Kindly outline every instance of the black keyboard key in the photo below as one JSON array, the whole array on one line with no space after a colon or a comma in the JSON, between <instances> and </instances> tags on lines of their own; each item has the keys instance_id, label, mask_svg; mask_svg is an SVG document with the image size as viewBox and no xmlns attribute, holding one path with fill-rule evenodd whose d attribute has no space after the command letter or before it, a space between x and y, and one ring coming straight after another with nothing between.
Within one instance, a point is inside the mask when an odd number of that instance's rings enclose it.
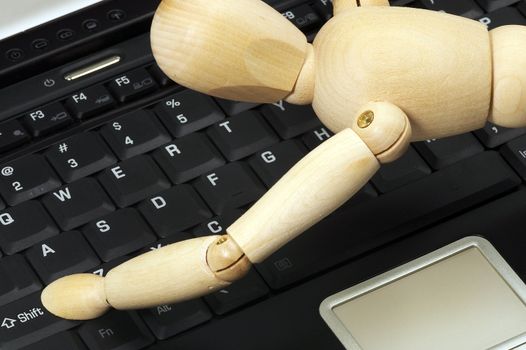
<instances>
[{"instance_id":1,"label":"black keyboard key","mask_svg":"<svg viewBox=\"0 0 526 350\"><path fill-rule=\"evenodd\" d=\"M431 170L424 161L412 147L410 147L405 155L404 155L393 163L384 164L372 179L373 184L383 193L389 192L405 185L409 183L420 179L430 174Z\"/></svg>"},{"instance_id":2,"label":"black keyboard key","mask_svg":"<svg viewBox=\"0 0 526 350\"><path fill-rule=\"evenodd\" d=\"M73 327L78 323L56 317L49 313L43 306L40 300L40 292L37 292L0 308L0 349L5 350L17 350L23 347L39 341L45 338L64 331Z\"/></svg>"},{"instance_id":3,"label":"black keyboard key","mask_svg":"<svg viewBox=\"0 0 526 350\"><path fill-rule=\"evenodd\" d=\"M303 145L294 140L289 140L278 144L259 152L249 159L249 163L256 173L263 181L267 187L271 187L294 165L302 158L306 155L307 151Z\"/></svg>"},{"instance_id":4,"label":"black keyboard key","mask_svg":"<svg viewBox=\"0 0 526 350\"><path fill-rule=\"evenodd\" d=\"M328 128L324 127L320 127L309 132L302 136L302 140L310 151L314 149L330 138L334 135Z\"/></svg>"},{"instance_id":5,"label":"black keyboard key","mask_svg":"<svg viewBox=\"0 0 526 350\"><path fill-rule=\"evenodd\" d=\"M203 323L211 319L212 315L208 308L200 298L172 305L163 305L139 311L142 317L148 326L155 335L157 339L166 339Z\"/></svg>"},{"instance_id":6,"label":"black keyboard key","mask_svg":"<svg viewBox=\"0 0 526 350\"><path fill-rule=\"evenodd\" d=\"M184 230L199 224L213 215L193 188L189 185L179 185L161 193L139 204L138 208L151 226L159 236L164 237Z\"/></svg>"},{"instance_id":7,"label":"black keyboard key","mask_svg":"<svg viewBox=\"0 0 526 350\"><path fill-rule=\"evenodd\" d=\"M173 234L170 236L148 245L139 251L138 254L142 254L160 249L168 245L173 244L178 242L195 238L196 237L193 236L189 233L183 232L179 232L181 233Z\"/></svg>"},{"instance_id":8,"label":"black keyboard key","mask_svg":"<svg viewBox=\"0 0 526 350\"><path fill-rule=\"evenodd\" d=\"M222 315L259 299L267 295L269 290L264 282L253 268L245 277L229 286L211 294L206 296L204 298L207 303L217 315Z\"/></svg>"},{"instance_id":9,"label":"black keyboard key","mask_svg":"<svg viewBox=\"0 0 526 350\"><path fill-rule=\"evenodd\" d=\"M101 129L101 133L110 146L117 155L122 160L130 158L134 156L148 152L170 141L171 139L167 132L155 116L149 111L143 110L139 110L128 114L121 118L108 124Z\"/></svg>"},{"instance_id":10,"label":"black keyboard key","mask_svg":"<svg viewBox=\"0 0 526 350\"><path fill-rule=\"evenodd\" d=\"M153 153L154 158L168 176L172 182L178 184L186 182L201 175L225 164L224 159L207 137L203 134L195 133L176 140Z\"/></svg>"},{"instance_id":11,"label":"black keyboard key","mask_svg":"<svg viewBox=\"0 0 526 350\"><path fill-rule=\"evenodd\" d=\"M132 205L154 194L164 190L170 188L170 183L152 159L148 156L140 155L125 161L112 168L107 169L98 176L99 180L117 205L122 208Z\"/></svg>"},{"instance_id":12,"label":"black keyboard key","mask_svg":"<svg viewBox=\"0 0 526 350\"><path fill-rule=\"evenodd\" d=\"M28 260L45 284L49 284L55 280L66 275L84 272L99 265L100 261L80 232L75 231L64 233L42 242L35 245L26 252L26 256Z\"/></svg>"},{"instance_id":13,"label":"black keyboard key","mask_svg":"<svg viewBox=\"0 0 526 350\"><path fill-rule=\"evenodd\" d=\"M437 140L431 140L415 143L415 147L425 160L435 169L441 169L463 159L468 158L483 151L484 149L478 140L470 133L460 135Z\"/></svg>"},{"instance_id":14,"label":"black keyboard key","mask_svg":"<svg viewBox=\"0 0 526 350\"><path fill-rule=\"evenodd\" d=\"M117 77L110 82L108 86L110 90L119 102L128 102L134 100L157 90L158 86L150 74L143 68L139 68Z\"/></svg>"},{"instance_id":15,"label":"black keyboard key","mask_svg":"<svg viewBox=\"0 0 526 350\"><path fill-rule=\"evenodd\" d=\"M126 256L122 256L118 258L114 259L109 262L103 264L89 271L89 273L92 273L98 275L102 277L105 277L109 271L127 261L134 257L133 256L127 255Z\"/></svg>"},{"instance_id":16,"label":"black keyboard key","mask_svg":"<svg viewBox=\"0 0 526 350\"><path fill-rule=\"evenodd\" d=\"M144 324L134 312L110 311L109 313L97 319L88 321L81 326L78 331L81 338L90 350L139 350L153 343L154 339Z\"/></svg>"},{"instance_id":17,"label":"black keyboard key","mask_svg":"<svg viewBox=\"0 0 526 350\"><path fill-rule=\"evenodd\" d=\"M313 110L311 106L302 106L292 105L283 101L278 101L277 103L266 105L260 110L275 130L277 131L281 138L286 139L292 138L301 135L318 126L320 122Z\"/></svg>"},{"instance_id":18,"label":"black keyboard key","mask_svg":"<svg viewBox=\"0 0 526 350\"><path fill-rule=\"evenodd\" d=\"M0 152L5 152L16 147L24 144L29 141L30 137L18 120L9 120L11 121L4 122L0 124Z\"/></svg>"},{"instance_id":19,"label":"black keyboard key","mask_svg":"<svg viewBox=\"0 0 526 350\"><path fill-rule=\"evenodd\" d=\"M98 134L91 132L84 132L76 135L50 148L45 154L50 163L65 182L69 183L98 172L116 163L117 159Z\"/></svg>"},{"instance_id":20,"label":"black keyboard key","mask_svg":"<svg viewBox=\"0 0 526 350\"><path fill-rule=\"evenodd\" d=\"M195 181L194 185L198 191L215 213L219 215L228 209L232 209L241 207L255 201L264 194L266 190L246 164L238 163L231 163L218 169L210 174L204 175Z\"/></svg>"},{"instance_id":21,"label":"black keyboard key","mask_svg":"<svg viewBox=\"0 0 526 350\"><path fill-rule=\"evenodd\" d=\"M63 128L72 123L73 119L65 109L61 103L57 102L27 113L22 119L23 123L34 137L44 136L50 133Z\"/></svg>"},{"instance_id":22,"label":"black keyboard key","mask_svg":"<svg viewBox=\"0 0 526 350\"><path fill-rule=\"evenodd\" d=\"M22 349L25 350L41 350L45 349L50 350L88 350L77 335L71 331L60 333L29 346Z\"/></svg>"},{"instance_id":23,"label":"black keyboard key","mask_svg":"<svg viewBox=\"0 0 526 350\"><path fill-rule=\"evenodd\" d=\"M64 187L59 190L49 194L43 198L43 203L55 220L64 231L68 231L87 223L92 220L112 212L115 208L113 204L99 184L93 178L84 178Z\"/></svg>"},{"instance_id":24,"label":"black keyboard key","mask_svg":"<svg viewBox=\"0 0 526 350\"><path fill-rule=\"evenodd\" d=\"M21 298L33 293L41 289L41 284L38 278L21 255L13 255L0 259L0 307Z\"/></svg>"},{"instance_id":25,"label":"black keyboard key","mask_svg":"<svg viewBox=\"0 0 526 350\"><path fill-rule=\"evenodd\" d=\"M126 208L115 212L98 220L91 223L83 228L83 233L103 261L107 262L140 249L146 245L156 241L156 237L136 210L131 208Z\"/></svg>"},{"instance_id":26,"label":"black keyboard key","mask_svg":"<svg viewBox=\"0 0 526 350\"><path fill-rule=\"evenodd\" d=\"M215 217L202 223L198 226L197 226L191 231L194 235L199 237L203 236L216 235L221 235L225 233L227 228L237 220L243 214L243 210L233 209L225 212L220 216Z\"/></svg>"},{"instance_id":27,"label":"black keyboard key","mask_svg":"<svg viewBox=\"0 0 526 350\"><path fill-rule=\"evenodd\" d=\"M378 194L374 187L369 183L368 182L365 186L350 199L345 203L344 202L344 206L350 206L357 205L378 197Z\"/></svg>"},{"instance_id":28,"label":"black keyboard key","mask_svg":"<svg viewBox=\"0 0 526 350\"><path fill-rule=\"evenodd\" d=\"M149 68L149 73L153 76L160 86L167 86L175 83L155 64Z\"/></svg>"},{"instance_id":29,"label":"black keyboard key","mask_svg":"<svg viewBox=\"0 0 526 350\"><path fill-rule=\"evenodd\" d=\"M303 31L306 31L315 29L321 25L322 21L318 14L314 11L312 7L306 4L304 4L286 11L281 14L286 18L292 23L299 29Z\"/></svg>"},{"instance_id":30,"label":"black keyboard key","mask_svg":"<svg viewBox=\"0 0 526 350\"><path fill-rule=\"evenodd\" d=\"M0 214L0 246L4 252L11 255L28 248L38 242L51 237L59 233L59 231L51 218L38 201L29 201L13 207L9 208Z\"/></svg>"},{"instance_id":31,"label":"black keyboard key","mask_svg":"<svg viewBox=\"0 0 526 350\"><path fill-rule=\"evenodd\" d=\"M526 25L526 19L516 8L510 7L505 7L489 13L482 17L477 20L487 26L489 30L505 25Z\"/></svg>"},{"instance_id":32,"label":"black keyboard key","mask_svg":"<svg viewBox=\"0 0 526 350\"><path fill-rule=\"evenodd\" d=\"M322 19L326 21L333 17L333 9L332 0L316 0L313 5L314 10L316 10L322 17Z\"/></svg>"},{"instance_id":33,"label":"black keyboard key","mask_svg":"<svg viewBox=\"0 0 526 350\"><path fill-rule=\"evenodd\" d=\"M224 112L228 115L231 116L253 109L259 106L259 104L247 102L234 101L218 98L214 98Z\"/></svg>"},{"instance_id":34,"label":"black keyboard key","mask_svg":"<svg viewBox=\"0 0 526 350\"><path fill-rule=\"evenodd\" d=\"M116 104L116 102L106 88L101 85L96 85L85 89L74 94L66 100L66 106L73 114L77 119L86 119L95 116L113 108Z\"/></svg>"},{"instance_id":35,"label":"black keyboard key","mask_svg":"<svg viewBox=\"0 0 526 350\"><path fill-rule=\"evenodd\" d=\"M501 153L505 158L520 175L526 182L526 134L510 142L501 148Z\"/></svg>"},{"instance_id":36,"label":"black keyboard key","mask_svg":"<svg viewBox=\"0 0 526 350\"><path fill-rule=\"evenodd\" d=\"M482 153L443 169L411 184L362 204L340 209L284 247L256 267L268 284L274 289L282 288L345 261L356 257L402 237L410 233L479 204L515 188L520 184L520 180L506 163L497 153L489 151Z\"/></svg>"},{"instance_id":37,"label":"black keyboard key","mask_svg":"<svg viewBox=\"0 0 526 350\"><path fill-rule=\"evenodd\" d=\"M484 11L476 4L474 0L457 0L453 1L443 0L416 0L415 2L411 3L411 7L418 7L431 10L440 11L446 12L452 14L466 17L471 18L477 18L483 15Z\"/></svg>"},{"instance_id":38,"label":"black keyboard key","mask_svg":"<svg viewBox=\"0 0 526 350\"><path fill-rule=\"evenodd\" d=\"M484 9L487 12L495 11L496 10L519 2L521 0L476 0Z\"/></svg>"},{"instance_id":39,"label":"black keyboard key","mask_svg":"<svg viewBox=\"0 0 526 350\"><path fill-rule=\"evenodd\" d=\"M229 161L235 161L246 157L254 153L279 141L277 137L259 114L255 111L249 111L237 115L215 125L208 129L207 133Z\"/></svg>"},{"instance_id":40,"label":"black keyboard key","mask_svg":"<svg viewBox=\"0 0 526 350\"><path fill-rule=\"evenodd\" d=\"M225 118L224 114L213 100L207 96L191 90L186 90L168 97L161 101L155 108L155 112L174 137L180 137L205 128Z\"/></svg>"},{"instance_id":41,"label":"black keyboard key","mask_svg":"<svg viewBox=\"0 0 526 350\"><path fill-rule=\"evenodd\" d=\"M484 128L479 130L475 131L475 134L479 140L488 148L495 148L504 144L526 133L526 128L506 128L498 126L491 123L487 123Z\"/></svg>"},{"instance_id":42,"label":"black keyboard key","mask_svg":"<svg viewBox=\"0 0 526 350\"><path fill-rule=\"evenodd\" d=\"M0 193L10 206L14 206L24 201L32 199L37 197L61 186L61 182L59 181L58 177L42 155L30 155L3 165L0 171Z\"/></svg>"}]
</instances>

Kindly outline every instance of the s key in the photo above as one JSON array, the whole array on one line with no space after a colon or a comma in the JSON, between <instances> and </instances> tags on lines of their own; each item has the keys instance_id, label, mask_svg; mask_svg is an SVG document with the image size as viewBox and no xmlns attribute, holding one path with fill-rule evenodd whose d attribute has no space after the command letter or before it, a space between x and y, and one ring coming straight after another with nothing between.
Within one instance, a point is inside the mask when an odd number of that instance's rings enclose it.
<instances>
[{"instance_id":1,"label":"s key","mask_svg":"<svg viewBox=\"0 0 526 350\"><path fill-rule=\"evenodd\" d=\"M37 197L61 186L61 183L57 176L46 161L42 155L31 155L0 166L0 193L9 205L14 206L24 201L32 199Z\"/></svg>"}]
</instances>

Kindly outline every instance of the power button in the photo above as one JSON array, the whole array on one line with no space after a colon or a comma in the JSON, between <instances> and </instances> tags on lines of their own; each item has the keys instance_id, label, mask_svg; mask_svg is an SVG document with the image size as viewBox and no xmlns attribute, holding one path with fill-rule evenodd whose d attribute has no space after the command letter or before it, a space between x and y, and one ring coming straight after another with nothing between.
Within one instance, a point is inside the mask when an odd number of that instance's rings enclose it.
<instances>
[{"instance_id":1,"label":"power button","mask_svg":"<svg viewBox=\"0 0 526 350\"><path fill-rule=\"evenodd\" d=\"M43 81L43 85L48 88L50 88L56 85L56 81L55 80L51 78L48 78Z\"/></svg>"}]
</instances>

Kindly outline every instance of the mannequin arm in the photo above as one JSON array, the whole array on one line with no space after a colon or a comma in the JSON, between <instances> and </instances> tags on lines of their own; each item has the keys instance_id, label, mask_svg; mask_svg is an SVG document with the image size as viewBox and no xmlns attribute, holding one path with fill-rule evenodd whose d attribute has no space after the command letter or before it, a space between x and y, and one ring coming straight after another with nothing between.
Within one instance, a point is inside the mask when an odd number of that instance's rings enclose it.
<instances>
[{"instance_id":1,"label":"mannequin arm","mask_svg":"<svg viewBox=\"0 0 526 350\"><path fill-rule=\"evenodd\" d=\"M144 308L162 304L179 302L207 294L224 287L243 276L249 268L251 263L259 262L304 231L328 215L355 194L372 176L378 169L380 164L375 155L353 130L345 129L310 153L297 164L243 216L227 230L228 235L199 238L177 243L137 257L111 270L105 278L96 275L84 274L68 276L54 282L43 291L42 300L46 308L58 316L71 319L88 319L100 316L111 307L122 309Z\"/></svg>"}]
</instances>

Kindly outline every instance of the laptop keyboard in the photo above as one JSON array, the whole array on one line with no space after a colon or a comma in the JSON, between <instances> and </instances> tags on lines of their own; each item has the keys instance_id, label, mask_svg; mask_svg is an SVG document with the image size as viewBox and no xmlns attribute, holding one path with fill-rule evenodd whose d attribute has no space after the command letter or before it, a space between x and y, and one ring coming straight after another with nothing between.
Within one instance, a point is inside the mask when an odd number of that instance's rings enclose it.
<instances>
[{"instance_id":1,"label":"laptop keyboard","mask_svg":"<svg viewBox=\"0 0 526 350\"><path fill-rule=\"evenodd\" d=\"M0 349L137 350L166 344L204 324L235 316L237 311L273 298L305 281L417 231L515 191L526 178L526 129L507 129L488 124L484 129L450 138L415 143L398 162L384 166L358 194L341 208L296 240L253 268L246 278L229 287L203 298L178 304L128 312L112 311L99 319L83 322L61 320L49 314L39 301L42 288L56 279L72 273L89 272L103 276L112 268L138 254L193 237L221 233L261 196L297 161L332 135L317 119L311 107L290 105L282 101L268 105L231 102L206 96L174 85L154 64L149 53L126 71L110 77L96 74L85 87L60 95L38 96L38 105L16 114L0 124L0 149L4 160L0 168ZM394 0L392 5L424 8L452 13L479 20L492 28L506 24L526 24L526 1L502 0ZM269 2L312 39L316 31L332 15L330 1L277 0ZM147 50L145 36L129 40L127 47L135 45Z\"/></svg>"}]
</instances>

